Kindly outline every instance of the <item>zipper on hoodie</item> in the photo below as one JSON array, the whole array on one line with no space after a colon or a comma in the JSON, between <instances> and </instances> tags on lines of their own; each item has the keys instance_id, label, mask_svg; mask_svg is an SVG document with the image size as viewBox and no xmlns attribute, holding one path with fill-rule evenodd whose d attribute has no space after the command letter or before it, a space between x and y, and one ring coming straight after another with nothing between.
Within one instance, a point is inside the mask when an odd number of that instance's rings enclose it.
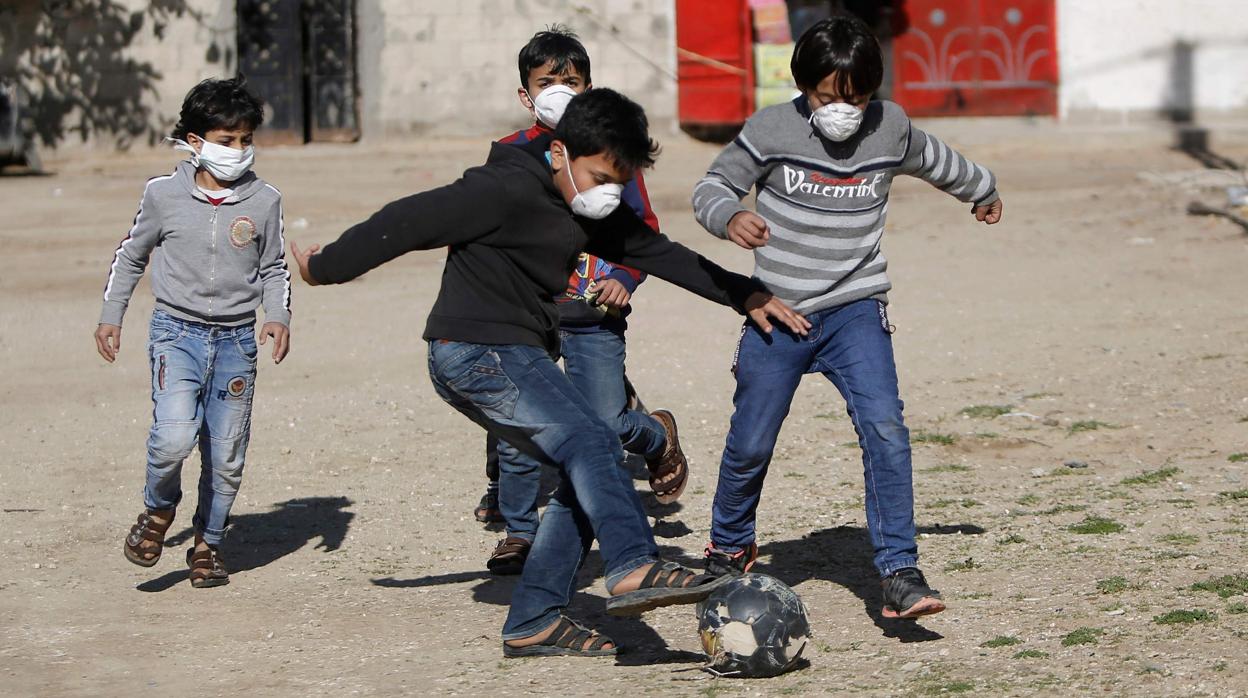
<instances>
[{"instance_id":1,"label":"zipper on hoodie","mask_svg":"<svg viewBox=\"0 0 1248 698\"><path fill-rule=\"evenodd\" d=\"M213 313L212 303L215 296L216 230L216 225L218 214L219 204L213 205L213 209L211 219L211 234L210 239L211 243L210 256L210 290L208 298L208 315L211 317Z\"/></svg>"}]
</instances>

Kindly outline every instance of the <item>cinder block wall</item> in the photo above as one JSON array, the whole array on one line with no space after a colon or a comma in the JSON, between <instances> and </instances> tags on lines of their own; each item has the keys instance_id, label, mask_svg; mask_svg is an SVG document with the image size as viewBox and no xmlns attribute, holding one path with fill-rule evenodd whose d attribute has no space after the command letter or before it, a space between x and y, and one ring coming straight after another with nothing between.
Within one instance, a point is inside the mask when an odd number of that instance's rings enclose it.
<instances>
[{"instance_id":1,"label":"cinder block wall","mask_svg":"<svg viewBox=\"0 0 1248 698\"><path fill-rule=\"evenodd\" d=\"M493 134L528 124L529 118L514 96L520 82L515 62L519 50L532 35L552 23L565 24L574 30L585 44L592 60L594 86L617 88L643 105L657 131L674 127L676 112L674 0L461 0L453 3L434 0L361 0L357 9L359 70L363 134L368 139L417 134Z\"/></svg>"}]
</instances>

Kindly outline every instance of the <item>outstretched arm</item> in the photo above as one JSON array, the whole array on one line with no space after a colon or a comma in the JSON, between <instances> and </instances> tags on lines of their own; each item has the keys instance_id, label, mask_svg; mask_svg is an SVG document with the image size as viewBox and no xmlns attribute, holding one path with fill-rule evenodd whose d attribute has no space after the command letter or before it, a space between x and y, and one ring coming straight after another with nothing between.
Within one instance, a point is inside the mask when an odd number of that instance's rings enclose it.
<instances>
[{"instance_id":1,"label":"outstretched arm","mask_svg":"<svg viewBox=\"0 0 1248 698\"><path fill-rule=\"evenodd\" d=\"M106 283L100 317L94 336L98 353L107 361L113 363L120 348L122 321L134 289L145 270L152 251L160 240L161 226L151 189L152 184L167 177L149 179L131 228L116 250Z\"/></svg>"},{"instance_id":2,"label":"outstretched arm","mask_svg":"<svg viewBox=\"0 0 1248 698\"><path fill-rule=\"evenodd\" d=\"M410 251L436 248L469 242L487 235L501 226L509 214L506 204L505 184L497 173L487 168L477 167L467 171L462 178L449 185L403 198L388 204L365 221L352 227L323 249L316 244L303 251L292 243L292 251L304 280L311 285L344 283Z\"/></svg>"},{"instance_id":3,"label":"outstretched arm","mask_svg":"<svg viewBox=\"0 0 1248 698\"><path fill-rule=\"evenodd\" d=\"M811 325L803 317L772 296L761 282L726 270L709 260L660 234L651 231L630 212L617 211L594 226L585 221L590 236L586 251L607 260L631 266L663 279L712 301L732 307L747 315L765 331L771 332L769 317L804 335Z\"/></svg>"},{"instance_id":4,"label":"outstretched arm","mask_svg":"<svg viewBox=\"0 0 1248 698\"><path fill-rule=\"evenodd\" d=\"M935 137L911 125L909 144L900 172L918 177L964 202L972 204L972 212L977 220L992 225L1000 220L1003 208L1000 196L996 189L996 178L988 169L968 159Z\"/></svg>"}]
</instances>

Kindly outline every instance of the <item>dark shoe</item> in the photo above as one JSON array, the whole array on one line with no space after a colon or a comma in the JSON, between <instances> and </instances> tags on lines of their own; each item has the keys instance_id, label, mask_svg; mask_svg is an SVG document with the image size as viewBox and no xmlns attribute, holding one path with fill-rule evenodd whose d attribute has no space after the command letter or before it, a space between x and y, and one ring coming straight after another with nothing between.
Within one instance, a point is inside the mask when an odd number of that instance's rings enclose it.
<instances>
[{"instance_id":1,"label":"dark shoe","mask_svg":"<svg viewBox=\"0 0 1248 698\"><path fill-rule=\"evenodd\" d=\"M187 563L190 570L189 580L193 588L206 588L225 585L229 583L229 576L217 549L213 548L196 552L195 548L193 547L187 550Z\"/></svg>"},{"instance_id":2,"label":"dark shoe","mask_svg":"<svg viewBox=\"0 0 1248 698\"><path fill-rule=\"evenodd\" d=\"M532 545L531 541L523 538L509 536L499 541L487 563L487 568L495 575L514 575L519 574L523 571L524 565Z\"/></svg>"},{"instance_id":3,"label":"dark shoe","mask_svg":"<svg viewBox=\"0 0 1248 698\"><path fill-rule=\"evenodd\" d=\"M748 572L758 557L758 549L756 544L752 543L743 550L732 552L718 550L712 542L707 544L704 554L704 567L706 574L716 576L741 576Z\"/></svg>"},{"instance_id":4,"label":"dark shoe","mask_svg":"<svg viewBox=\"0 0 1248 698\"><path fill-rule=\"evenodd\" d=\"M882 580L884 603L882 615L887 618L897 618L906 619L942 612L946 607L942 600L939 592L929 587L922 572L918 568L908 567L900 570Z\"/></svg>"},{"instance_id":5,"label":"dark shoe","mask_svg":"<svg viewBox=\"0 0 1248 698\"><path fill-rule=\"evenodd\" d=\"M659 503L668 504L675 502L682 495L688 480L688 464L680 445L674 416L668 410L658 410L650 414L663 426L666 435L665 448L662 454L656 457L647 458L647 466L651 473L650 484ZM661 480L675 474L669 481Z\"/></svg>"},{"instance_id":6,"label":"dark shoe","mask_svg":"<svg viewBox=\"0 0 1248 698\"><path fill-rule=\"evenodd\" d=\"M499 505L497 489L489 489L482 497L478 505L474 510L474 516L477 521L483 523L496 523L504 521Z\"/></svg>"}]
</instances>

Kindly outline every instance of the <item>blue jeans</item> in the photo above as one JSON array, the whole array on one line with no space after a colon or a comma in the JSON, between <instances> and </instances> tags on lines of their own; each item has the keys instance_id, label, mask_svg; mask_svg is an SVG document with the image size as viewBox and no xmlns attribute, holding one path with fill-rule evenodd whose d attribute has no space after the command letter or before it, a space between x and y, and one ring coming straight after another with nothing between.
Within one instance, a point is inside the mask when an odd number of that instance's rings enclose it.
<instances>
[{"instance_id":1,"label":"blue jeans","mask_svg":"<svg viewBox=\"0 0 1248 698\"><path fill-rule=\"evenodd\" d=\"M874 552L874 563L882 578L902 568L918 565L914 520L911 451L908 432L903 420L889 326L883 303L867 299L807 315L813 327L804 339L778 326L770 336L747 323L743 332L734 369L737 382L732 420L721 462L719 479L713 505L712 542L720 549L736 552L755 541L755 518L763 484L783 420L787 416L795 390L804 374L819 372L829 379L844 397L863 452L867 525Z\"/></svg>"},{"instance_id":2,"label":"blue jeans","mask_svg":"<svg viewBox=\"0 0 1248 698\"><path fill-rule=\"evenodd\" d=\"M507 639L527 637L553 623L570 601L577 571L596 537L604 563L608 591L629 573L658 559L658 550L639 498L622 464L623 452L616 432L594 414L590 405L543 349L524 345L487 345L437 340L429 344L429 371L435 389L445 401L498 438L509 443L529 458L558 467L561 484L550 502L513 595L502 638Z\"/></svg>"},{"instance_id":3,"label":"blue jeans","mask_svg":"<svg viewBox=\"0 0 1248 698\"><path fill-rule=\"evenodd\" d=\"M201 459L197 509L192 524L209 545L218 545L223 538L242 477L249 438L257 353L253 326L225 327L180 320L158 310L153 313L150 327L149 354L152 378L153 422L147 444L145 504L148 509L168 509L176 507L182 498L181 473L182 463L198 443Z\"/></svg>"},{"instance_id":4,"label":"blue jeans","mask_svg":"<svg viewBox=\"0 0 1248 698\"><path fill-rule=\"evenodd\" d=\"M590 406L591 412L613 428L625 450L645 456L658 456L666 446L666 436L661 424L648 414L627 409L625 381L625 341L623 335L608 331L580 333L561 331L561 352L567 377ZM540 493L540 465L505 441L498 442L499 510L506 521L507 535L533 541L538 527L538 501Z\"/></svg>"}]
</instances>

